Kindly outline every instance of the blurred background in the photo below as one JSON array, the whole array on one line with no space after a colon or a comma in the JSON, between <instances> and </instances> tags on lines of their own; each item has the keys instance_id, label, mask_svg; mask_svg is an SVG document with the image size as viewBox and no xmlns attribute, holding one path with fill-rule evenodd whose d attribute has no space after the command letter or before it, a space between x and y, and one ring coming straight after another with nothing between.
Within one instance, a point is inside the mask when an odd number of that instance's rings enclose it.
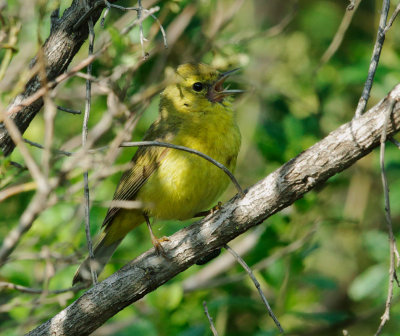
<instances>
[{"instance_id":1,"label":"blurred background","mask_svg":"<svg viewBox=\"0 0 400 336\"><path fill-rule=\"evenodd\" d=\"M205 62L223 71L239 67L242 71L231 79L232 87L247 90L235 98L235 108L243 139L243 143L235 175L243 187L250 186L352 118L366 78L380 16L381 1L364 0L348 19L349 27L330 59L325 55L345 15L349 1L209 0L142 1L144 8L161 7L156 15L165 29L169 46L165 50L158 24L151 18L144 20L145 50L150 56L143 62L138 26L123 34L123 29L136 19L136 12L111 9L103 27L96 23L95 52L109 40L113 42L93 64L94 81L89 129L93 129L109 109L116 109L111 127L96 143L95 148L109 144L122 129L131 112L136 114L138 123L129 139L139 140L158 113L160 85L172 69L185 62ZM389 249L379 165L379 151L375 151L344 171L231 244L253 269L276 315L288 335L342 335L345 329L351 335L373 335L378 327L386 299L388 282ZM224 251L220 257L203 266L194 266L110 319L93 335L212 335L201 303L205 300L220 335L279 335L278 331L261 302L256 289L240 267ZM40 295L0 289L0 335L20 335L48 319L79 297L79 293L47 294L52 290L69 288L78 263L87 253L83 221L82 175L78 173L55 191L59 197L55 205L43 211L0 271L0 280L37 289L44 289ZM0 23L0 108L4 110L16 94L22 90L28 77L28 64L50 32L50 13L60 5L62 14L71 1L9 0L1 3ZM387 35L368 106L373 106L400 81L400 25L396 21ZM90 216L93 236L98 232L107 209L103 202L110 201L121 172L90 182L91 202ZM152 246L144 225L130 233L115 253L100 279L110 274ZM57 111L53 147L73 151L79 149L83 116ZM400 201L400 163L398 149L389 142L386 151L386 166L389 184L395 236L399 237ZM0 203L0 242L14 228L35 192L30 190L7 198ZM75 76L55 88L54 99L56 104L77 110L85 110L85 79ZM10 159L23 165L23 158L17 148L11 156L0 160L0 191L32 180L28 171L9 166ZM23 136L38 143L44 143L44 113L39 113ZM390 320L381 335L397 335L400 328L400 307L396 288ZM156 236L171 235L189 222L158 222L155 227ZM120 149L116 164L124 164L132 158L135 148ZM52 159L51 175L56 176L66 158L55 154ZM86 42L70 67L87 57ZM11 54L5 45L13 33L17 38ZM232 185L220 200L225 202L236 194ZM30 146L30 151L39 163L43 152ZM136 6L136 1L117 1L120 6Z\"/></svg>"}]
</instances>

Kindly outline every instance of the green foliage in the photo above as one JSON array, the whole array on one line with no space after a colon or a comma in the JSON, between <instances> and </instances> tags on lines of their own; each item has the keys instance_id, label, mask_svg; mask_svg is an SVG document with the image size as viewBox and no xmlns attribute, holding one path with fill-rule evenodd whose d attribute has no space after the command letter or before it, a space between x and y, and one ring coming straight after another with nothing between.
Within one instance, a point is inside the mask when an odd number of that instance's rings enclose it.
<instances>
[{"instance_id":1,"label":"green foliage","mask_svg":"<svg viewBox=\"0 0 400 336\"><path fill-rule=\"evenodd\" d=\"M229 0L213 1L168 0L156 3L162 8L156 15L161 21L172 44L165 51L157 23L150 17L144 22L145 46L151 57L143 63L138 27L123 36L120 30L136 18L135 12L110 11L103 29L96 25L96 51L108 38L112 43L93 64L93 75L102 81L94 84L89 129L93 129L111 107L116 109L111 130L102 135L93 147L107 146L123 129L128 118L122 104L141 117L131 136L132 140L140 140L158 112L158 90L139 100L132 99L161 83L171 68L188 61L203 61L224 70L241 66L241 73L232 85L248 92L234 100L243 137L243 145L236 174L243 187L251 185L352 118L366 77L379 18L380 2L362 1L340 46L329 62L319 67L321 57L334 37L349 2L308 0L298 1L299 8L285 28L276 35L270 35L270 28L280 23L293 8L290 1L246 1L236 8L238 2ZM350 169L334 177L262 224L265 229L245 257L250 267L271 258L266 267L257 270L256 275L276 315L287 332L296 335L339 335L345 327L351 336L375 334L387 294L389 252L377 150ZM209 265L194 266L112 318L104 326L103 335L176 335L183 336L212 335L201 304L205 300L220 335L247 335L270 336L279 334L262 304L254 285L245 277L237 280L235 276L245 272L236 264L211 281L221 280L222 285L185 292L184 281ZM56 191L58 201L40 214L0 272L0 280L28 287L55 290L69 287L76 267L87 253L83 223L83 187L69 193L70 187L82 182L82 169L78 167ZM2 110L23 87L28 77L28 64L39 46L38 34L43 41L48 35L53 4L36 1L25 2L10 0L1 14L0 33L8 34L12 25L21 24L17 45L5 77L0 83L0 106ZM0 289L0 335L17 335L26 332L54 315L80 296L72 293L36 295ZM387 35L369 103L373 107L400 79L400 32L396 21ZM128 235L107 266L102 277L109 275L152 245L144 225ZM92 235L98 232L106 212L103 202L110 201L121 171L90 184L92 205L90 215ZM35 193L31 188L0 201L0 243L16 225ZM74 151L79 148L82 117L57 111L53 147ZM398 149L388 142L385 160L389 184L395 236L399 240L400 198L400 169ZM8 188L33 182L28 171L12 165L11 160L25 166L22 154L17 150L8 158L0 157L0 193ZM55 95L55 104L84 111L85 80L74 77L59 86ZM33 141L44 143L45 117L40 113L23 136ZM384 335L396 335L400 329L400 308L396 299ZM190 222L167 221L155 226L157 236L169 235ZM50 177L60 173L65 158L53 154ZM136 149L127 148L120 151L115 164L128 163ZM42 161L42 150L27 147L37 163ZM74 65L87 56L87 42L73 61ZM226 201L235 194L231 187L221 200ZM135 1L118 1L118 5L135 6ZM71 1L61 1L62 12ZM0 51L0 65L5 57L5 49ZM117 99L112 102L110 91Z\"/></svg>"}]
</instances>

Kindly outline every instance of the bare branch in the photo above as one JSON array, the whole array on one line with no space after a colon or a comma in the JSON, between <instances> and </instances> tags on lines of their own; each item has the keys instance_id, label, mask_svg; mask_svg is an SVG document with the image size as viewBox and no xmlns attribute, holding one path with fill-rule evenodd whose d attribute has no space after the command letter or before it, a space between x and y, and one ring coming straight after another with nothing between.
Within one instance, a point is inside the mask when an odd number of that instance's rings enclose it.
<instances>
[{"instance_id":1,"label":"bare branch","mask_svg":"<svg viewBox=\"0 0 400 336\"><path fill-rule=\"evenodd\" d=\"M205 300L204 302L203 300L203 306L205 314L209 322L210 326L210 328L214 336L218 336L218 333L215 327L212 319L208 311L207 305Z\"/></svg>"},{"instance_id":2,"label":"bare branch","mask_svg":"<svg viewBox=\"0 0 400 336\"><path fill-rule=\"evenodd\" d=\"M56 104L57 109L68 113L75 114L80 114L83 113L79 110L75 110L68 108L57 105Z\"/></svg>"},{"instance_id":3,"label":"bare branch","mask_svg":"<svg viewBox=\"0 0 400 336\"><path fill-rule=\"evenodd\" d=\"M3 289L16 290L20 292L31 294L40 294L45 293L50 295L55 294L59 294L67 292L76 292L80 290L86 288L82 285L64 289L54 290L47 290L35 288L32 288L15 284L14 283L4 282L0 282L0 289Z\"/></svg>"},{"instance_id":4,"label":"bare branch","mask_svg":"<svg viewBox=\"0 0 400 336\"><path fill-rule=\"evenodd\" d=\"M400 149L400 142L393 138L389 138L390 141Z\"/></svg>"},{"instance_id":5,"label":"bare branch","mask_svg":"<svg viewBox=\"0 0 400 336\"><path fill-rule=\"evenodd\" d=\"M365 83L363 91L358 103L355 114L355 117L359 117L364 111L366 107L370 94L375 74L379 61L380 55L383 45L385 38L385 30L388 14L390 7L390 0L383 0L382 8L381 13L377 36L370 64L366 82Z\"/></svg>"},{"instance_id":6,"label":"bare branch","mask_svg":"<svg viewBox=\"0 0 400 336\"><path fill-rule=\"evenodd\" d=\"M345 34L348 28L357 9L362 0L354 0L347 8L339 27L336 33L329 46L321 58L318 67L318 69L328 62L335 53L341 44L343 40ZM351 5L351 10L348 9Z\"/></svg>"},{"instance_id":7,"label":"bare branch","mask_svg":"<svg viewBox=\"0 0 400 336\"><path fill-rule=\"evenodd\" d=\"M382 183L384 193L385 209L385 218L388 229L390 252L389 280L388 291L385 307L385 310L381 318L381 322L375 335L376 336L380 335L384 326L390 317L390 309L392 304L393 294L393 288L395 280L397 281L396 268L399 268L399 253L397 249L396 242L393 230L391 215L389 192L389 188L385 170L385 165L384 161L385 153L385 147L387 136L387 126L397 100L393 100L385 115L385 121L381 136L380 145L380 163Z\"/></svg>"},{"instance_id":8,"label":"bare branch","mask_svg":"<svg viewBox=\"0 0 400 336\"><path fill-rule=\"evenodd\" d=\"M35 142L28 139L23 138L23 141L28 144L32 146L40 149L44 149L44 146L40 144ZM73 154L70 152L65 151L61 150L55 149L53 151L58 154L64 155L66 156L70 156Z\"/></svg>"},{"instance_id":9,"label":"bare branch","mask_svg":"<svg viewBox=\"0 0 400 336\"><path fill-rule=\"evenodd\" d=\"M0 202L1 202L9 197L10 197L19 193L29 191L34 190L37 188L37 184L34 182L29 182L22 184L13 186L7 189L1 190L0 193Z\"/></svg>"},{"instance_id":10,"label":"bare branch","mask_svg":"<svg viewBox=\"0 0 400 336\"><path fill-rule=\"evenodd\" d=\"M400 2L396 7L384 30L385 35L386 33L391 27L393 23L400 11Z\"/></svg>"},{"instance_id":11,"label":"bare branch","mask_svg":"<svg viewBox=\"0 0 400 336\"><path fill-rule=\"evenodd\" d=\"M88 171L84 171L83 175L84 181L84 195L85 225L85 230L88 249L88 254L91 262L89 263L92 279L93 285L97 284L97 274L95 269L92 265L94 261L93 245L90 233L90 209L89 186L89 182ZM88 125L91 107L91 80L87 78L86 83L86 90L85 109L83 122L82 129L82 147L85 148L87 147ZM93 22L91 16L88 21L89 31L89 39L88 56L93 55L94 42L95 36ZM89 77L92 76L92 64L90 63L87 67L87 73ZM89 5L87 0L86 1L86 6L89 10Z\"/></svg>"}]
</instances>

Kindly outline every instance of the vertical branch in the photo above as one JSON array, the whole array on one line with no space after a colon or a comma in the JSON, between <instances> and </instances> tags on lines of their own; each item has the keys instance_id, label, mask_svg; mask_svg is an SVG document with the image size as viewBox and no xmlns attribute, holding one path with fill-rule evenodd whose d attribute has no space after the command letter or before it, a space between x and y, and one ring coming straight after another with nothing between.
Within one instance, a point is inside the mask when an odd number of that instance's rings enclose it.
<instances>
[{"instance_id":1,"label":"vertical branch","mask_svg":"<svg viewBox=\"0 0 400 336\"><path fill-rule=\"evenodd\" d=\"M53 142L54 132L54 119L56 115L56 107L51 99L47 93L44 98L44 112L45 130L44 145L44 149L42 157L42 165L44 174L48 179L50 168L51 150Z\"/></svg>"},{"instance_id":2,"label":"vertical branch","mask_svg":"<svg viewBox=\"0 0 400 336\"><path fill-rule=\"evenodd\" d=\"M88 252L90 260L90 267L92 278L93 285L97 284L97 275L92 261L94 260L93 248L92 243L90 231L90 218L89 213L90 207L89 188L88 175L88 171L85 171L83 175L84 179L84 197L85 219L85 230L88 248ZM85 150L86 148L88 132L88 122L90 113L91 105L91 82L90 78L92 73L92 62L87 67L87 71L88 77L86 80L86 96L84 117L82 129L82 146ZM90 57L93 53L93 48L95 35L94 32L93 21L91 16L88 21L89 29L89 45L88 52Z\"/></svg>"},{"instance_id":3,"label":"vertical branch","mask_svg":"<svg viewBox=\"0 0 400 336\"><path fill-rule=\"evenodd\" d=\"M139 26L140 32L140 41L142 49L142 55L144 60L147 59L148 56L144 48L144 41L145 39L143 29L143 24L141 21ZM142 6L141 0L138 0L138 3L137 18L139 22L141 20L143 7Z\"/></svg>"},{"instance_id":4,"label":"vertical branch","mask_svg":"<svg viewBox=\"0 0 400 336\"><path fill-rule=\"evenodd\" d=\"M379 336L386 322L390 319L390 311L393 295L394 281L398 282L395 268L399 266L399 253L396 246L396 242L393 231L391 215L389 192L389 188L386 175L384 162L385 156L385 145L387 138L387 128L390 117L393 111L396 100L393 99L385 115L385 119L380 141L380 163L382 183L384 193L385 211L385 217L388 230L390 250L389 282L387 296L384 313L381 318L381 322L375 335L375 336Z\"/></svg>"},{"instance_id":5,"label":"vertical branch","mask_svg":"<svg viewBox=\"0 0 400 336\"><path fill-rule=\"evenodd\" d=\"M41 160L41 164L44 176L47 178L49 177L51 153L54 129L55 108L50 96L50 91L48 87L48 81L46 68L48 63L42 47L43 43L39 28L43 22L46 14L44 8L39 9L39 23L37 27L37 44L38 50L36 62L38 69L38 76L41 87L46 88L43 96L44 108L44 121L45 123L44 128L45 132L44 137L44 143ZM51 18L51 27L54 27L56 11L53 11Z\"/></svg>"},{"instance_id":6,"label":"vertical branch","mask_svg":"<svg viewBox=\"0 0 400 336\"><path fill-rule=\"evenodd\" d=\"M371 60L367 77L362 94L359 100L355 114L355 117L359 117L364 111L366 107L370 94L376 70L378 65L381 52L385 38L387 17L390 7L390 0L383 0L379 26L378 29L377 36Z\"/></svg>"}]
</instances>

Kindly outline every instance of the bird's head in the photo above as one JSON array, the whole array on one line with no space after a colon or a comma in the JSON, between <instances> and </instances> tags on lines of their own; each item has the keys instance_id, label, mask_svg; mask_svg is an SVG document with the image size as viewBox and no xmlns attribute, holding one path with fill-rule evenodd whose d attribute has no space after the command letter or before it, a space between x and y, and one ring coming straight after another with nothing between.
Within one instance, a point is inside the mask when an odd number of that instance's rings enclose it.
<instances>
[{"instance_id":1,"label":"bird's head","mask_svg":"<svg viewBox=\"0 0 400 336\"><path fill-rule=\"evenodd\" d=\"M162 95L164 99L170 100L176 109L180 110L205 111L212 107L217 103L225 104L227 97L233 94L243 92L242 90L231 90L224 88L224 82L229 76L239 69L235 69L227 72L221 73L216 70L212 67L204 64L194 64L189 63L178 66L175 75L175 82L167 86Z\"/></svg>"}]
</instances>

